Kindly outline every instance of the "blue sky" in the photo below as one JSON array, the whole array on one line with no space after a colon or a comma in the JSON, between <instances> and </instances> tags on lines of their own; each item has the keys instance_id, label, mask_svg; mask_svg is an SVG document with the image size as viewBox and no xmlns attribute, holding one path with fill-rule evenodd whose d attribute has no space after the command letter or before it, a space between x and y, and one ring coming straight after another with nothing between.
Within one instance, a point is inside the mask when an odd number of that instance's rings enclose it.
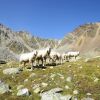
<instances>
[{"instance_id":1,"label":"blue sky","mask_svg":"<svg viewBox=\"0 0 100 100\"><path fill-rule=\"evenodd\" d=\"M0 0L0 23L1 23L11 28L15 31L25 30L36 36L38 36L44 38L49 38L60 39L64 37L67 33L71 32L77 27L80 25L91 22L96 22L100 21L100 0Z\"/></svg>"}]
</instances>

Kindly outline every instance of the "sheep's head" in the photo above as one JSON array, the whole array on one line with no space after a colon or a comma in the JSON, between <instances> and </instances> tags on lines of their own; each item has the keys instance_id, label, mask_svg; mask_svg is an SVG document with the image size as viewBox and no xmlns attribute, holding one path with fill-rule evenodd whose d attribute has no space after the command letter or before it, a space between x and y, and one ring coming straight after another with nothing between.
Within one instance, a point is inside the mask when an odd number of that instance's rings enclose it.
<instances>
[{"instance_id":1,"label":"sheep's head","mask_svg":"<svg viewBox=\"0 0 100 100\"><path fill-rule=\"evenodd\" d=\"M50 46L47 50L47 54L50 55L51 51L51 50Z\"/></svg>"},{"instance_id":2,"label":"sheep's head","mask_svg":"<svg viewBox=\"0 0 100 100\"><path fill-rule=\"evenodd\" d=\"M35 58L37 56L38 52L36 50L34 53Z\"/></svg>"}]
</instances>

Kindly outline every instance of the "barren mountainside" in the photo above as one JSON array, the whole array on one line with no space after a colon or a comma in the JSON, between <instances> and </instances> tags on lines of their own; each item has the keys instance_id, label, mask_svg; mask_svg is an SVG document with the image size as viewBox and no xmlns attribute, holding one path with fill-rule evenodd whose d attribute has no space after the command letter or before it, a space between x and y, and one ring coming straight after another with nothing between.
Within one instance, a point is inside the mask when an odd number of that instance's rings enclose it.
<instances>
[{"instance_id":1,"label":"barren mountainside","mask_svg":"<svg viewBox=\"0 0 100 100\"><path fill-rule=\"evenodd\" d=\"M0 59L5 60L13 59L16 60L18 59L18 55L23 52L26 52L31 51L35 49L44 48L48 46L52 46L50 47L55 48L60 52L66 52L70 50L72 50L76 51L76 50L80 51L81 55L87 56L88 57L95 56L99 56L100 54L100 23L90 23L88 24L82 25L77 28L72 32L68 34L61 40L45 39L33 36L27 32L23 31L16 32L11 29L7 27L2 24L0 24Z\"/></svg>"},{"instance_id":2,"label":"barren mountainside","mask_svg":"<svg viewBox=\"0 0 100 100\"><path fill-rule=\"evenodd\" d=\"M94 56L99 56L100 54L100 23L91 23L87 24L80 26L77 28L72 32L67 35L63 38L61 43L59 47L59 51L64 51L75 50L73 51L77 50L80 51L81 55L84 55L88 57L89 55L89 57Z\"/></svg>"},{"instance_id":3,"label":"barren mountainside","mask_svg":"<svg viewBox=\"0 0 100 100\"><path fill-rule=\"evenodd\" d=\"M56 47L58 43L58 41L56 40L48 39L44 39L37 37L33 36L27 32L23 31L15 32L11 30L11 29L7 27L2 24L0 24L0 59L7 60L11 59L16 60L18 59L18 55L21 53L23 53L31 51L35 49L44 48L50 45L52 48Z\"/></svg>"}]
</instances>

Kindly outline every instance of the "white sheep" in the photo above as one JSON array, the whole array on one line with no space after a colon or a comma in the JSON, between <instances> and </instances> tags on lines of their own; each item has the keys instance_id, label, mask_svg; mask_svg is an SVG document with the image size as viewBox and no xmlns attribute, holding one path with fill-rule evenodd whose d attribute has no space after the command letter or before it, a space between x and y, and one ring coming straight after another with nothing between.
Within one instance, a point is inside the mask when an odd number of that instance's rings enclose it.
<instances>
[{"instance_id":1,"label":"white sheep","mask_svg":"<svg viewBox=\"0 0 100 100\"><path fill-rule=\"evenodd\" d=\"M19 61L21 65L23 63L25 67L25 64L28 63L26 62L31 63L31 69L33 69L33 63L35 60L38 53L36 50L34 51L29 53L25 53L21 54L19 60Z\"/></svg>"},{"instance_id":2,"label":"white sheep","mask_svg":"<svg viewBox=\"0 0 100 100\"><path fill-rule=\"evenodd\" d=\"M61 54L55 51L52 51L50 54L50 60L52 60L52 62L56 62L57 65L57 61L61 63L59 64L63 63L61 61Z\"/></svg>"},{"instance_id":3,"label":"white sheep","mask_svg":"<svg viewBox=\"0 0 100 100\"><path fill-rule=\"evenodd\" d=\"M68 56L68 54L67 53L63 53L61 56L62 62L64 62L69 61Z\"/></svg>"},{"instance_id":4,"label":"white sheep","mask_svg":"<svg viewBox=\"0 0 100 100\"><path fill-rule=\"evenodd\" d=\"M79 57L80 52L78 51L71 51L73 52L68 52L67 54L70 60L71 57L75 57L75 60L78 55Z\"/></svg>"},{"instance_id":5,"label":"white sheep","mask_svg":"<svg viewBox=\"0 0 100 100\"><path fill-rule=\"evenodd\" d=\"M51 51L50 56L49 62L53 61L51 62L53 63L54 61L55 63L58 57L57 56L57 52L53 51Z\"/></svg>"},{"instance_id":6,"label":"white sheep","mask_svg":"<svg viewBox=\"0 0 100 100\"><path fill-rule=\"evenodd\" d=\"M38 67L39 65L39 61L41 60L42 61L42 65L43 67L46 63L46 59L49 58L50 58L51 48L50 47L46 47L48 48L38 50L38 53L36 59L38 62ZM45 62L45 63L44 64L44 62Z\"/></svg>"}]
</instances>

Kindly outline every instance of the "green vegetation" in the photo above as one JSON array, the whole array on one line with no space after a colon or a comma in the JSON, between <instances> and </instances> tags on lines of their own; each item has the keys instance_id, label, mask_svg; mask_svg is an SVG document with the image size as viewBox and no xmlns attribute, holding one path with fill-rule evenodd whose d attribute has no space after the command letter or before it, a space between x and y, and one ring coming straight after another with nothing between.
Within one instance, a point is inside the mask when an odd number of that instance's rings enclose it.
<instances>
[{"instance_id":1,"label":"green vegetation","mask_svg":"<svg viewBox=\"0 0 100 100\"><path fill-rule=\"evenodd\" d=\"M89 96L95 99L95 100L99 100L100 98L100 62L100 58L93 58L95 59L90 59L85 62L85 60L83 59L78 60L80 61L72 62L67 62L61 65L55 66L53 66L53 68L49 66L48 65L46 69L39 68L35 68L33 71L29 71L29 69L26 69L19 74L13 75L13 78L12 75L5 75L2 73L3 69L10 67L17 67L19 66L18 63L15 62L9 63L5 65L0 65L0 80L2 80L6 83L8 83L11 87L12 92L11 93L7 93L2 95L0 95L0 99L3 100L6 98L6 100L40 100L40 98L39 94L35 94L32 89L33 85L37 84L41 84L43 82L48 84L48 86L46 87L41 87L41 92L43 92L51 89L54 88L58 87L63 88L63 90L62 94L65 95L69 94L73 95L73 92L76 88L79 92L79 94L75 95L79 98L77 99L79 100L84 97L87 97L86 93L91 93L91 96ZM27 97L27 96L18 97L16 96L18 89L17 91L17 86L20 85L24 85L24 87L28 88L31 93L31 96ZM69 76L70 77L72 78L71 82L66 81L66 80ZM33 77L28 77L33 73L37 74ZM71 89L65 89L66 84ZM23 81L26 79L28 79L28 81L26 82ZM97 78L99 79L98 81L96 81L94 80ZM29 67L28 65L27 67ZM52 76L54 77L51 77Z\"/></svg>"}]
</instances>

